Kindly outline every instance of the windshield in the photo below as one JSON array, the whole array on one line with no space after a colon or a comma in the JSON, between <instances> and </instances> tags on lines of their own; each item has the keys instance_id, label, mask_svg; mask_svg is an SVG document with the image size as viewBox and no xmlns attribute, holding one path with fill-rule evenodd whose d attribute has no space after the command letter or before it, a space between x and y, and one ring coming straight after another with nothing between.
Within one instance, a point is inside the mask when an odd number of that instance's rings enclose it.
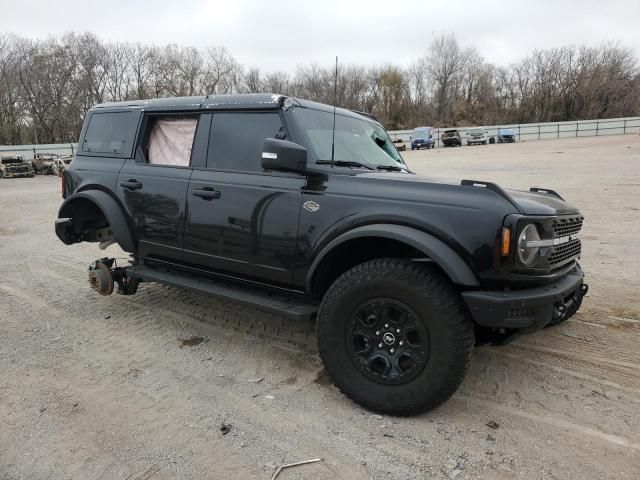
<instances>
[{"instance_id":1,"label":"windshield","mask_svg":"<svg viewBox=\"0 0 640 480\"><path fill-rule=\"evenodd\" d=\"M334 160L339 161L350 161L375 166L405 166L403 161L385 130L381 126L366 120L337 114L335 122L335 139ZM331 159L333 124L333 113L305 108L296 108L291 111L300 126L306 135L310 150L317 161L326 161Z\"/></svg>"},{"instance_id":2,"label":"windshield","mask_svg":"<svg viewBox=\"0 0 640 480\"><path fill-rule=\"evenodd\" d=\"M412 134L415 139L427 139L431 137L431 135L429 135L427 131L419 130L414 130L413 134Z\"/></svg>"},{"instance_id":3,"label":"windshield","mask_svg":"<svg viewBox=\"0 0 640 480\"><path fill-rule=\"evenodd\" d=\"M483 129L471 129L470 131L469 129L469 134L474 135L482 135L484 133Z\"/></svg>"},{"instance_id":4,"label":"windshield","mask_svg":"<svg viewBox=\"0 0 640 480\"><path fill-rule=\"evenodd\" d=\"M5 157L1 159L1 163L4 164L9 164L22 163L21 160L21 159L13 157Z\"/></svg>"}]
</instances>

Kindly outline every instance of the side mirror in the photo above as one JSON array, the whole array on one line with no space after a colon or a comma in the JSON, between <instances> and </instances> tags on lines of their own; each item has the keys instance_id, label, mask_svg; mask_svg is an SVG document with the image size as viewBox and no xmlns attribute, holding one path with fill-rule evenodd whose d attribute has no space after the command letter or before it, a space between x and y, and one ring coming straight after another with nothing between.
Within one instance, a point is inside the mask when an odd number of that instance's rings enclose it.
<instances>
[{"instance_id":1,"label":"side mirror","mask_svg":"<svg viewBox=\"0 0 640 480\"><path fill-rule=\"evenodd\" d=\"M412 136L410 136L409 140L412 140Z\"/></svg>"},{"instance_id":2,"label":"side mirror","mask_svg":"<svg viewBox=\"0 0 640 480\"><path fill-rule=\"evenodd\" d=\"M265 170L284 171L288 172L305 173L307 162L307 150L303 147L295 143L289 141L271 138L265 138L263 144L263 148L261 165Z\"/></svg>"}]
</instances>

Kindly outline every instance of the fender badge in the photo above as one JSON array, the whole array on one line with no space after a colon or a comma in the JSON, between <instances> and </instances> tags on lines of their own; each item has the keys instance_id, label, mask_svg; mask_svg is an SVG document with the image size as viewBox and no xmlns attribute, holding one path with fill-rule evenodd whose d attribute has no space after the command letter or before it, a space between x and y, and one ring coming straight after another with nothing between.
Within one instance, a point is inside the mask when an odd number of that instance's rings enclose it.
<instances>
[{"instance_id":1,"label":"fender badge","mask_svg":"<svg viewBox=\"0 0 640 480\"><path fill-rule=\"evenodd\" d=\"M321 206L317 203L313 201L308 201L303 204L303 208L310 212L314 212L318 210L320 207Z\"/></svg>"}]
</instances>

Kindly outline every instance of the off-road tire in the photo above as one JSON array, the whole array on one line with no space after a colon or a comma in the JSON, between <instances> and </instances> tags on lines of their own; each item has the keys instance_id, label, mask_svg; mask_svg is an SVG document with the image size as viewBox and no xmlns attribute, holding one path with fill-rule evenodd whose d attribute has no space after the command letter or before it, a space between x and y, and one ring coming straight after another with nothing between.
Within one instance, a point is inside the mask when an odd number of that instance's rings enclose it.
<instances>
[{"instance_id":1,"label":"off-road tire","mask_svg":"<svg viewBox=\"0 0 640 480\"><path fill-rule=\"evenodd\" d=\"M393 415L410 415L433 409L449 399L461 383L469 365L474 343L474 331L471 317L459 293L447 277L435 267L397 258L387 258L368 261L349 270L342 275L330 286L321 303L316 326L320 355L327 371L337 387L352 400L371 410ZM406 383L396 384L381 383L367 377L360 369L351 355L347 344L349 340L348 327L352 313L364 302L378 298L386 298L404 303L413 310L428 332L428 359L419 374Z\"/></svg>"}]
</instances>

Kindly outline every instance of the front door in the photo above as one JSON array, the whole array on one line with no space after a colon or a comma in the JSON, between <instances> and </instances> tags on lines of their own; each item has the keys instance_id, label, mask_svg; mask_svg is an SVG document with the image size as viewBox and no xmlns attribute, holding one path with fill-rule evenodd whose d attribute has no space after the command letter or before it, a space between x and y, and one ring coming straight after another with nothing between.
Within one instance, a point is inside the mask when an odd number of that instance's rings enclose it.
<instances>
[{"instance_id":1,"label":"front door","mask_svg":"<svg viewBox=\"0 0 640 480\"><path fill-rule=\"evenodd\" d=\"M279 111L260 112L225 112L213 114L209 141L206 167L194 169L187 193L188 215L184 237L185 261L199 267L232 276L252 277L259 281L287 286L291 285L293 265L304 177L300 175L266 172L261 168L262 145L265 138L286 138L286 133Z\"/></svg>"}]
</instances>

